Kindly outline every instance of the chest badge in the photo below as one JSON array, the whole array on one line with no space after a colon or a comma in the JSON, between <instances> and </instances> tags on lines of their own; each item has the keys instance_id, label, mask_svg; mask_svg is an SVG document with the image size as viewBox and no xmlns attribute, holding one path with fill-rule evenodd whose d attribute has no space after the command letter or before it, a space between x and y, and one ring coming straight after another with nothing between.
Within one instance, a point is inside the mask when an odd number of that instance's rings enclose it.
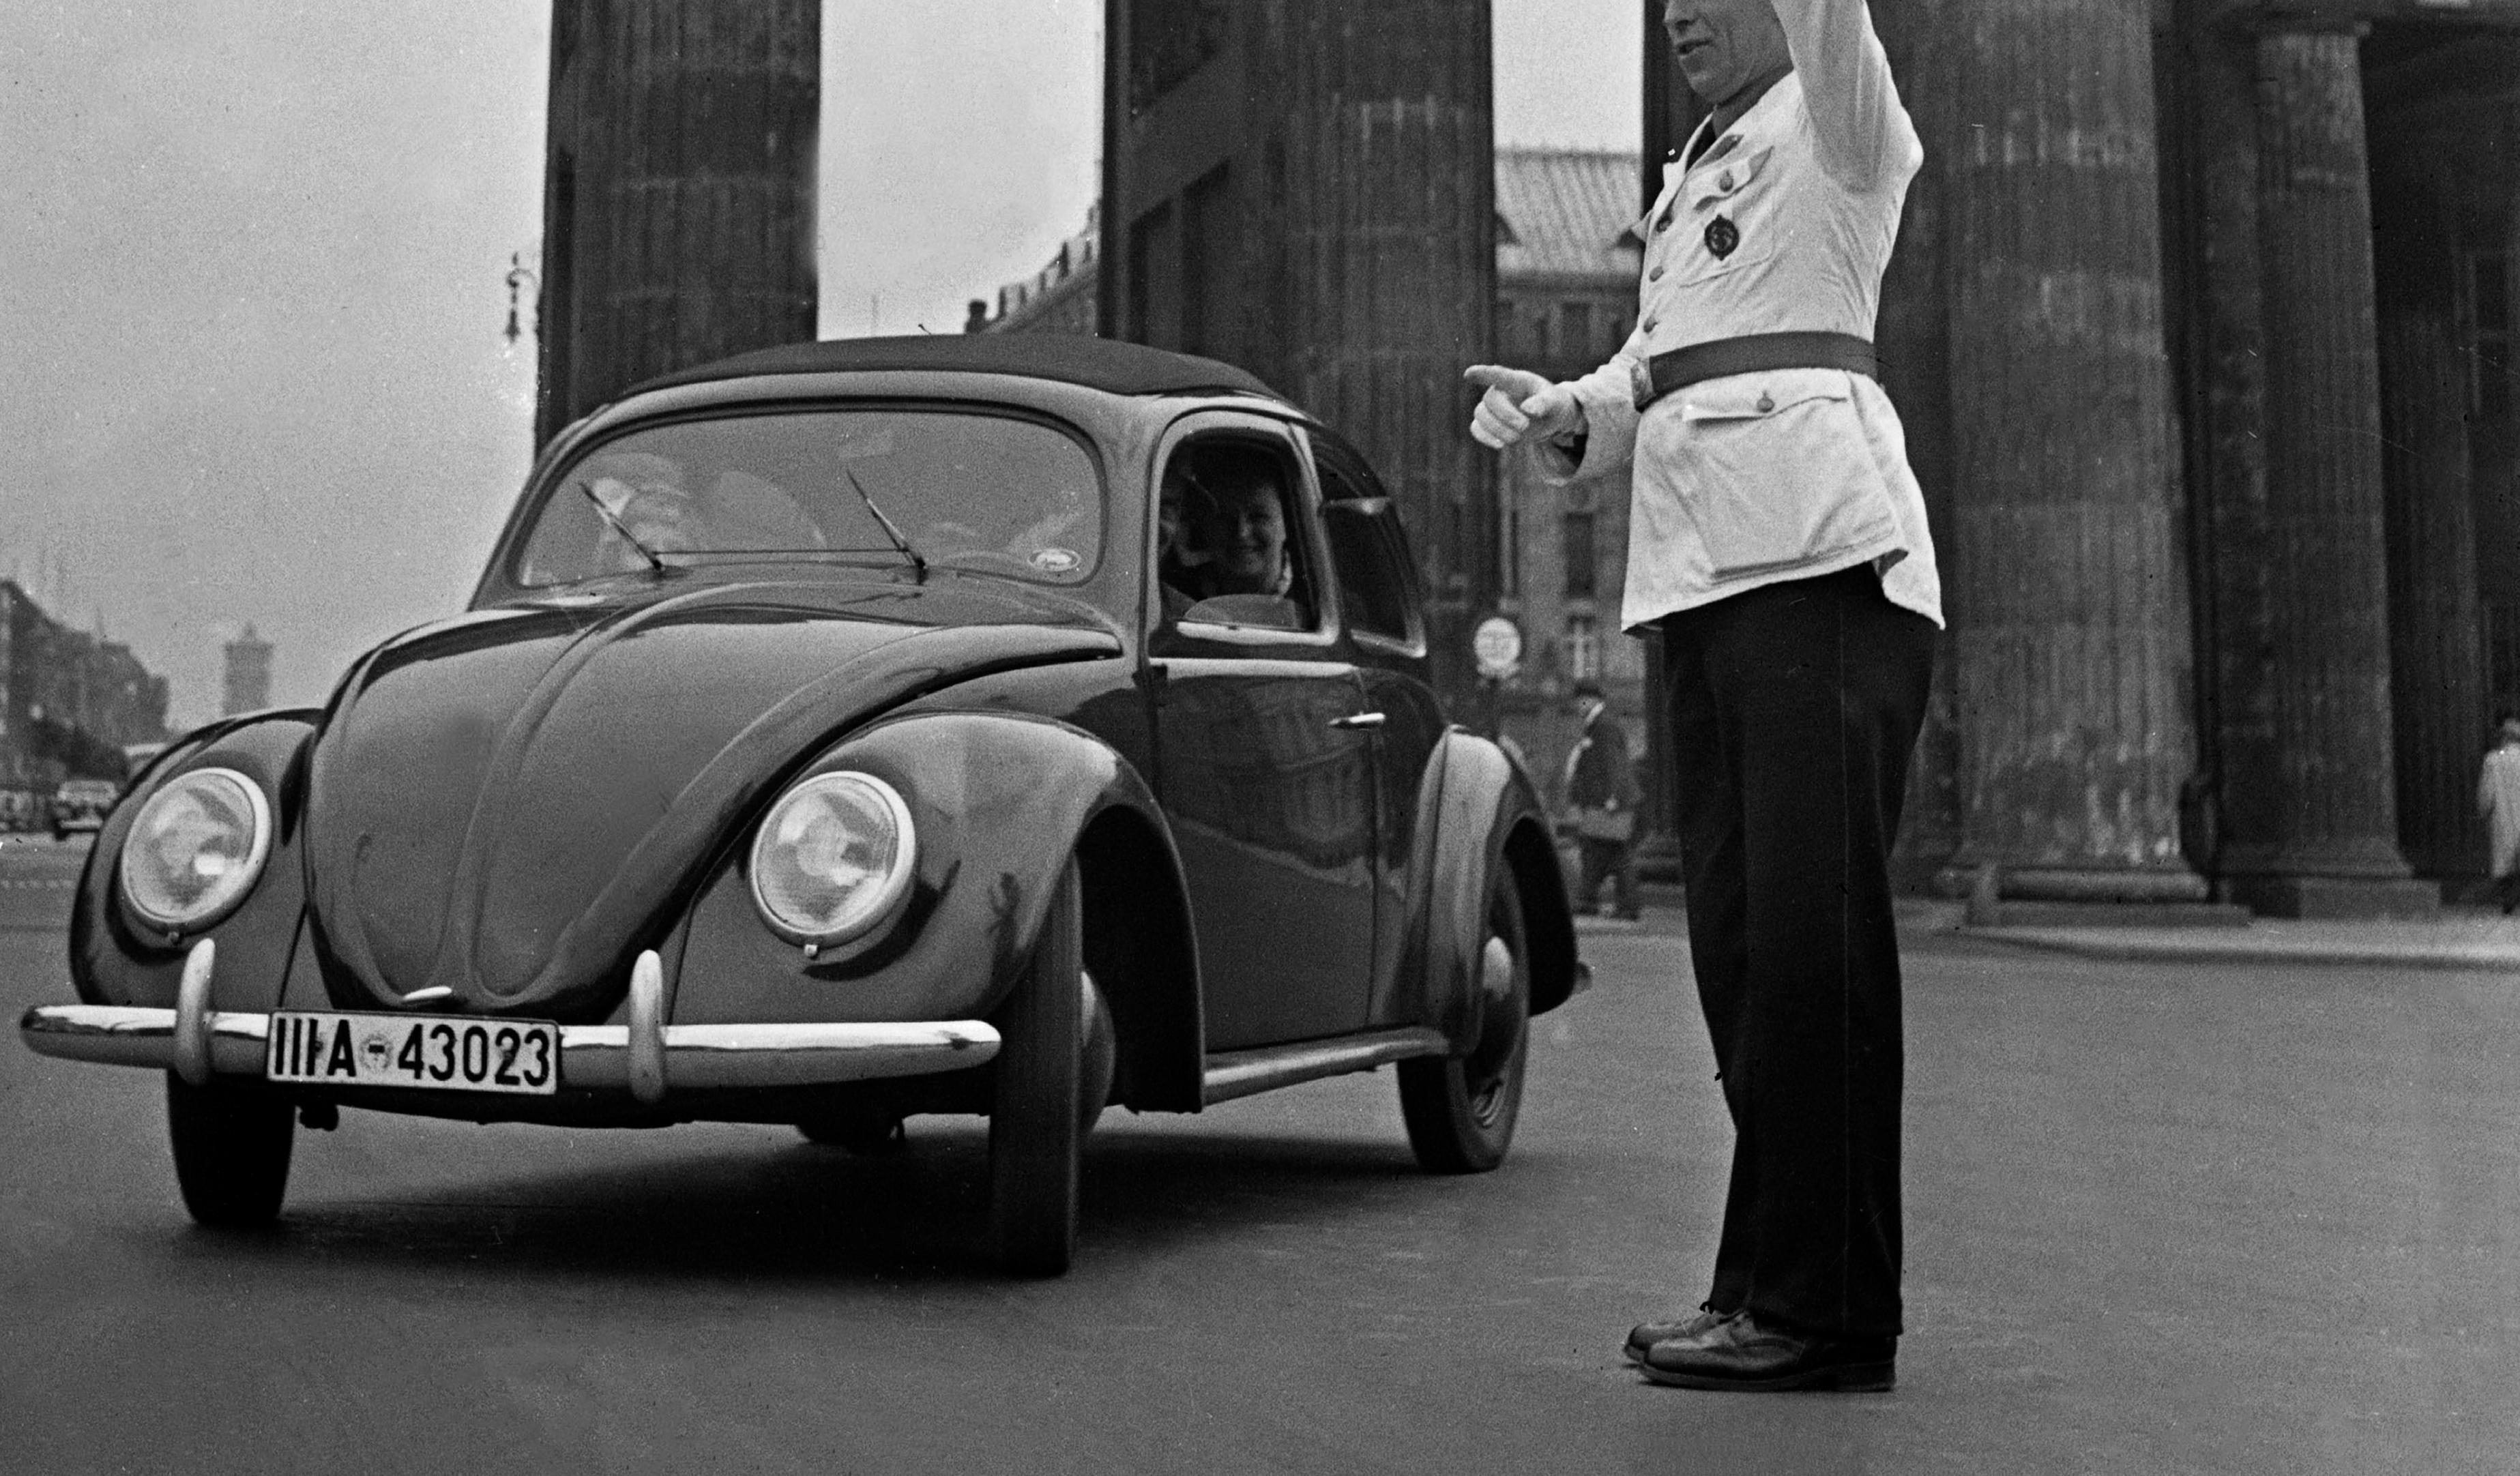
<instances>
[{"instance_id":1,"label":"chest badge","mask_svg":"<svg viewBox=\"0 0 2520 1476\"><path fill-rule=\"evenodd\" d=\"M1719 260L1727 258L1738 246L1740 237L1738 229L1729 217L1718 214L1706 227L1703 240L1707 249Z\"/></svg>"}]
</instances>

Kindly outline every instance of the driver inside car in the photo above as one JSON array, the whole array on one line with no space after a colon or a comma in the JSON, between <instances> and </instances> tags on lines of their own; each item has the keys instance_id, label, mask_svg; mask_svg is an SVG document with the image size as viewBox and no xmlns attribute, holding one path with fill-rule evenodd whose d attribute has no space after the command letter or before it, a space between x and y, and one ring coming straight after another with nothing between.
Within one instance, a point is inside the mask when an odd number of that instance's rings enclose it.
<instances>
[{"instance_id":1,"label":"driver inside car","mask_svg":"<svg viewBox=\"0 0 2520 1476\"><path fill-rule=\"evenodd\" d=\"M690 552L707 547L705 523L698 499L687 487L682 467L670 458L647 452L622 452L601 459L587 482L595 497L611 515L599 532L598 563L606 569L624 571L645 567L649 560L623 539L623 532L651 553Z\"/></svg>"}]
</instances>

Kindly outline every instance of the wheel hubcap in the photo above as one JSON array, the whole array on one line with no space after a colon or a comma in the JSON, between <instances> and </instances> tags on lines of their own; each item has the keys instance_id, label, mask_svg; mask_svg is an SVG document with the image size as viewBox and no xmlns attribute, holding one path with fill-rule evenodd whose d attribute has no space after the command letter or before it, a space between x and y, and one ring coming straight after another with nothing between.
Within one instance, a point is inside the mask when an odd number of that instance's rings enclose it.
<instances>
[{"instance_id":1,"label":"wheel hubcap","mask_svg":"<svg viewBox=\"0 0 2520 1476\"><path fill-rule=\"evenodd\" d=\"M1501 937L1491 936L1482 948L1480 981L1483 992L1489 1001L1502 1001L1511 996L1516 964L1510 946Z\"/></svg>"},{"instance_id":2,"label":"wheel hubcap","mask_svg":"<svg viewBox=\"0 0 2520 1476\"><path fill-rule=\"evenodd\" d=\"M1487 1006L1478 1044L1462 1065L1471 1112L1481 1124L1492 1124L1500 1111L1516 1039L1518 1021L1507 1017L1510 1011L1500 1007L1511 1002L1519 964L1509 943L1504 937L1491 935L1481 949L1479 984Z\"/></svg>"}]
</instances>

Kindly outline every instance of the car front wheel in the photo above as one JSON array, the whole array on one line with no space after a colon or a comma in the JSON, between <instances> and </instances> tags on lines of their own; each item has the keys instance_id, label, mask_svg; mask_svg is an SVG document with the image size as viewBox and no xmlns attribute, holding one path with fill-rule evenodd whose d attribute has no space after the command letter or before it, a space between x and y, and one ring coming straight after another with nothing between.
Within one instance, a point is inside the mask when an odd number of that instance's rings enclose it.
<instances>
[{"instance_id":1,"label":"car front wheel","mask_svg":"<svg viewBox=\"0 0 2520 1476\"><path fill-rule=\"evenodd\" d=\"M1063 868L1028 968L999 1019L1003 1043L996 1060L989 1134L992 1232L996 1257L1006 1271L1024 1275L1058 1275L1070 1265L1077 1230L1083 1115L1080 1102L1085 1051L1081 889L1074 862Z\"/></svg>"},{"instance_id":2,"label":"car front wheel","mask_svg":"<svg viewBox=\"0 0 2520 1476\"><path fill-rule=\"evenodd\" d=\"M187 1210L200 1225L229 1229L261 1227L276 1219L285 1193L296 1122L294 1105L284 1097L229 1088L192 1086L171 1073L166 1077L169 1137L178 1183Z\"/></svg>"},{"instance_id":3,"label":"car front wheel","mask_svg":"<svg viewBox=\"0 0 2520 1476\"><path fill-rule=\"evenodd\" d=\"M1490 881L1485 932L1474 981L1481 994L1479 1034L1465 1055L1404 1060L1397 1067L1401 1105L1412 1147L1423 1169L1444 1173L1483 1172L1497 1167L1508 1153L1518 1116L1528 1046L1529 962L1521 900L1508 865L1500 858Z\"/></svg>"}]
</instances>

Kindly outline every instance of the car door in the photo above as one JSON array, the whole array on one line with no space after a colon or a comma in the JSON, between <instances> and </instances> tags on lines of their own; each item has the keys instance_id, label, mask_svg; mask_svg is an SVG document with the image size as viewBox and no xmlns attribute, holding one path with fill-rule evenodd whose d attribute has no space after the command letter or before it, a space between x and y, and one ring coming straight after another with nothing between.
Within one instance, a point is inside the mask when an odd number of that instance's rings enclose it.
<instances>
[{"instance_id":1,"label":"car door","mask_svg":"<svg viewBox=\"0 0 2520 1476\"><path fill-rule=\"evenodd\" d=\"M1362 677L1342 651L1317 508L1297 444L1282 423L1258 415L1212 411L1188 418L1168 433L1158 456L1157 486L1198 461L1277 467L1290 580L1284 593L1151 601L1156 624L1148 639L1159 787L1184 866L1202 967L1208 1050L1229 1050L1354 1032L1366 1022L1374 937L1374 742ZM1184 531L1151 539L1159 584L1192 536Z\"/></svg>"},{"instance_id":2,"label":"car door","mask_svg":"<svg viewBox=\"0 0 2520 1476\"><path fill-rule=\"evenodd\" d=\"M1422 591L1397 509L1362 457L1336 435L1316 427L1307 432L1320 487L1324 528L1339 592L1342 620L1371 710L1382 716L1373 737L1376 822L1374 984L1370 1024L1406 1023L1416 996L1396 976L1409 926L1408 898L1418 847L1418 805L1428 765L1445 729L1444 713L1431 684Z\"/></svg>"}]
</instances>

